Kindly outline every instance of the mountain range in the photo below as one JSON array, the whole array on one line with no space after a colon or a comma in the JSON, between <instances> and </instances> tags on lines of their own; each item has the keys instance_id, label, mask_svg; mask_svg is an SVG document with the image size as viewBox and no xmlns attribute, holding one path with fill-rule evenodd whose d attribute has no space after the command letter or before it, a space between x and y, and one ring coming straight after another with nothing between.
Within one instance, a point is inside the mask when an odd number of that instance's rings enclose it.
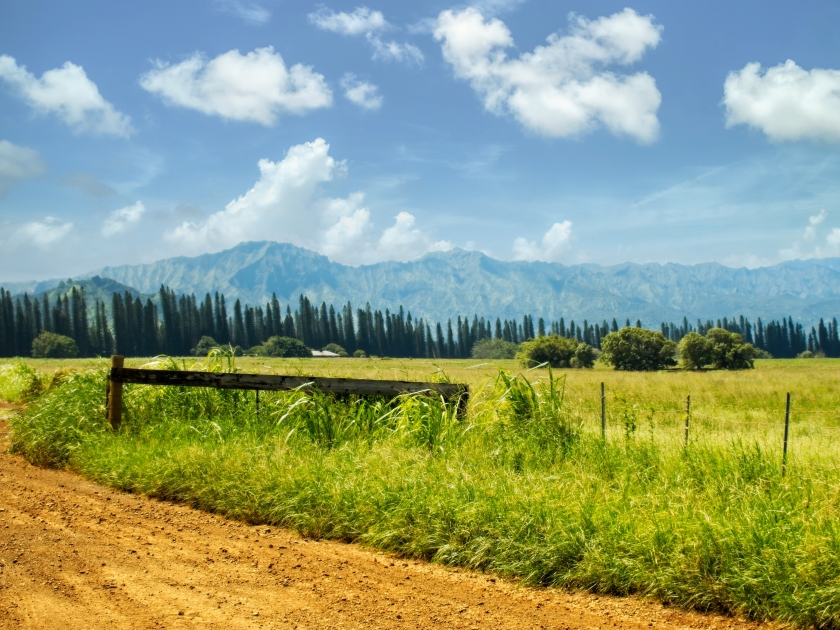
<instances>
[{"instance_id":1,"label":"mountain range","mask_svg":"<svg viewBox=\"0 0 840 630\"><path fill-rule=\"evenodd\" d=\"M93 280L104 289L107 279L143 294L153 294L164 284L179 293L224 293L229 302L238 298L251 305L267 302L274 292L282 303L295 305L301 293L312 301L342 304L349 300L356 308L369 302L374 309L403 307L414 315L438 321L459 315L518 318L527 313L548 319L641 320L648 327L688 317L690 321L737 315L775 319L788 316L807 324L840 314L840 258L796 260L754 269L732 268L713 262L693 265L627 263L611 266L497 260L477 251L454 250L431 253L411 262L387 262L353 267L330 261L327 257L290 244L271 242L245 242L225 251L193 257L175 257L147 264L106 267L74 279L86 285ZM58 281L4 284L13 293L39 293L57 288Z\"/></svg>"}]
</instances>

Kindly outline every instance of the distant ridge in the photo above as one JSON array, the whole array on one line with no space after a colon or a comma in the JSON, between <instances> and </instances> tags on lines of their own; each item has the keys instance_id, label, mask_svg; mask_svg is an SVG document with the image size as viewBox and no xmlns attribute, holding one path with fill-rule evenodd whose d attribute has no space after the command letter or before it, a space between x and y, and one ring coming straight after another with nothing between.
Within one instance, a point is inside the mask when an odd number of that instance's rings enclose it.
<instances>
[{"instance_id":1,"label":"distant ridge","mask_svg":"<svg viewBox=\"0 0 840 630\"><path fill-rule=\"evenodd\" d=\"M715 263L691 265L672 264L568 265L541 262L499 261L476 251L455 250L432 253L408 263L385 262L357 267L344 266L314 252L286 243L248 242L218 253L167 259L148 264L105 267L82 277L109 279L144 294L155 294L163 283L179 293L224 293L228 300L240 299L252 305L265 303L275 292L282 303L295 303L303 292L311 301L341 304L350 301L357 308L368 302L378 309L403 307L417 317L441 320L461 314L519 319L526 312L538 317L596 321L627 318L655 328L661 321L693 320L738 315L776 319L789 316L810 325L821 317L840 315L840 258L790 261L759 269L731 268ZM38 283L15 283L5 286L15 292L13 285L34 286Z\"/></svg>"}]
</instances>

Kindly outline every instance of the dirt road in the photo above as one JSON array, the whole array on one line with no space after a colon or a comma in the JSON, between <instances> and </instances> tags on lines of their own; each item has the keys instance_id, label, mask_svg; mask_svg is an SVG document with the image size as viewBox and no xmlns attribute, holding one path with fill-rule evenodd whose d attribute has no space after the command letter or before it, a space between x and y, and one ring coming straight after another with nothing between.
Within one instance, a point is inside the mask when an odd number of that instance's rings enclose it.
<instances>
[{"instance_id":1,"label":"dirt road","mask_svg":"<svg viewBox=\"0 0 840 630\"><path fill-rule=\"evenodd\" d=\"M685 613L633 599L608 598L550 590L518 588L515 584L488 576L403 560L350 545L306 540L286 530L246 525L185 507L108 490L67 472L38 469L6 453L5 426L0 419L0 582L0 628L59 628L63 630L103 628L524 628L754 628L758 626L723 617Z\"/></svg>"}]
</instances>

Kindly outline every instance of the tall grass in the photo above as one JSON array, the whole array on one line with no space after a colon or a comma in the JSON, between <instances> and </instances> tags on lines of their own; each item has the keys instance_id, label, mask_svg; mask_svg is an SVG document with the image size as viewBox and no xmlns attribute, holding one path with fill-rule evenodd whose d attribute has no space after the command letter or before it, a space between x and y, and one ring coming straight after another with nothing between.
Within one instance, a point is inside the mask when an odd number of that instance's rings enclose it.
<instances>
[{"instance_id":1,"label":"tall grass","mask_svg":"<svg viewBox=\"0 0 840 630\"><path fill-rule=\"evenodd\" d=\"M70 467L93 479L121 489L179 501L246 521L287 526L311 536L354 541L409 556L521 578L526 583L581 588L602 593L639 594L686 607L790 622L799 627L840 628L840 474L833 450L793 458L786 477L781 477L779 447L764 431L721 431L749 411L749 399L730 398L741 410L722 403L739 385L725 382L717 407L723 411L717 421L712 404L687 447L678 440L682 397L664 398L643 400L641 386L627 387L609 398L611 433L600 439L599 399L569 379L544 371L515 374L504 370L472 377L472 395L466 420L437 398L410 395L392 401L333 397L299 391L261 395L258 413L253 392L126 386L124 423L118 433L110 432L104 417L105 368L74 373L33 401L12 423L12 448L37 464ZM753 407L764 409L776 394L755 386ZM823 428L832 429L832 416L819 416ZM584 377L594 384L606 373L590 373ZM235 369L217 362L201 369ZM653 375L652 383L673 375Z\"/></svg>"}]
</instances>

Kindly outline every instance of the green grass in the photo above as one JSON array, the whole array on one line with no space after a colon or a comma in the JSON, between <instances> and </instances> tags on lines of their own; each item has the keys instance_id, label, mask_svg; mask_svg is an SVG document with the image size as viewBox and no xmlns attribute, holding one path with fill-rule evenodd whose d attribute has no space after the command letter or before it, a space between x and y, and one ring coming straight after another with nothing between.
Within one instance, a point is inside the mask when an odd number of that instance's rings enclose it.
<instances>
[{"instance_id":1,"label":"green grass","mask_svg":"<svg viewBox=\"0 0 840 630\"><path fill-rule=\"evenodd\" d=\"M752 372L623 374L601 369L551 375L543 369L521 374L512 362L472 367L477 363L380 360L239 360L241 370L420 380L435 377L470 383L472 392L467 419L459 420L452 410L433 398L406 397L395 402L329 398L301 393L260 394L260 415L255 414L254 392L126 386L124 423L119 433L111 433L104 419L105 365L65 371L12 421L12 448L38 465L65 466L109 486L182 502L239 519L294 528L304 535L356 542L408 556L520 578L526 583L581 588L602 593L639 594L682 606L789 622L799 627L840 628L840 470L838 466L838 360L766 361ZM792 442L787 476L781 476L781 442L785 391L793 391ZM600 384L607 383L608 440L600 439ZM687 448L683 443L685 394L692 395L692 438Z\"/></svg>"}]
</instances>

